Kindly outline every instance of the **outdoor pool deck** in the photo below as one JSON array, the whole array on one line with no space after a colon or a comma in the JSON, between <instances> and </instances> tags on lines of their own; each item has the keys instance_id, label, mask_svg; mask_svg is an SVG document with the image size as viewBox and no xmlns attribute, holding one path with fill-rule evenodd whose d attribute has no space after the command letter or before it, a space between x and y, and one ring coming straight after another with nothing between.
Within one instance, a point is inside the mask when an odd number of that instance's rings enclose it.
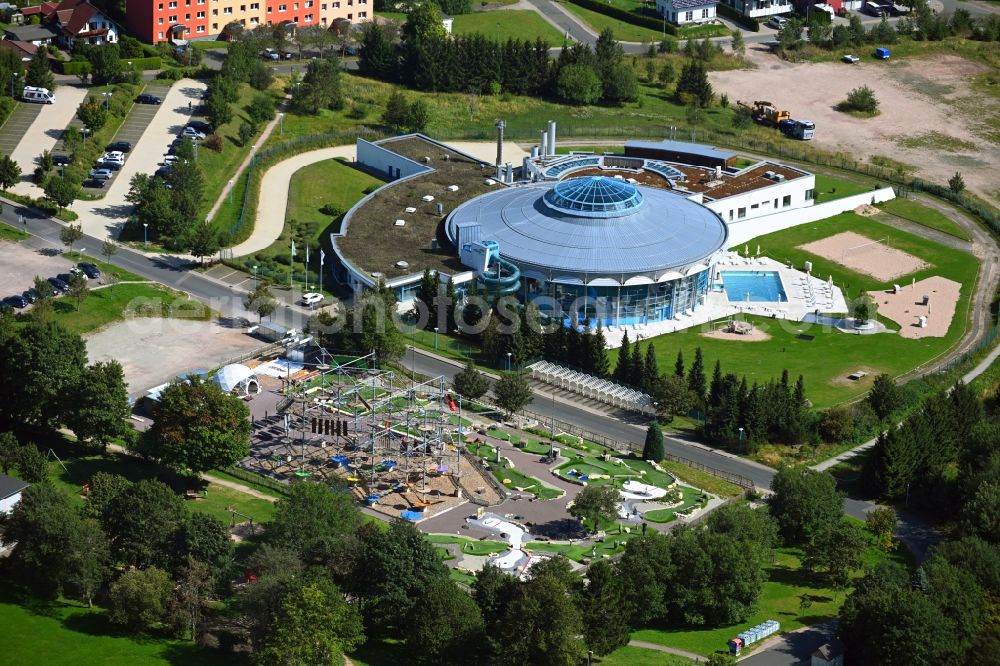
<instances>
[{"instance_id":1,"label":"outdoor pool deck","mask_svg":"<svg viewBox=\"0 0 1000 666\"><path fill-rule=\"evenodd\" d=\"M810 314L846 313L850 309L839 286L829 284L827 279L811 275L766 257L744 257L734 252L727 252L715 263L712 283L704 303L689 314L683 314L674 319L644 325L640 324L604 328L604 335L610 347L619 347L626 328L632 341L704 325L742 313L800 321ZM788 300L780 302L753 301L732 301L726 296L721 275L727 272L748 272L775 273Z\"/></svg>"}]
</instances>

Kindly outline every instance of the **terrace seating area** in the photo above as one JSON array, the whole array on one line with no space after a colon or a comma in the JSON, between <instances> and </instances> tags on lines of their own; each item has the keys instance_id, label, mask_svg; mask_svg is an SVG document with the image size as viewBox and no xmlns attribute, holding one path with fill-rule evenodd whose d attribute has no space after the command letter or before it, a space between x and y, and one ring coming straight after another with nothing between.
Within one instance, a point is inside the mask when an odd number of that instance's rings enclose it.
<instances>
[{"instance_id":1,"label":"terrace seating area","mask_svg":"<svg viewBox=\"0 0 1000 666\"><path fill-rule=\"evenodd\" d=\"M532 377L542 382L563 388L614 407L634 411L650 413L655 410L651 396L638 390L597 377L583 373L546 361L540 361L528 366Z\"/></svg>"}]
</instances>

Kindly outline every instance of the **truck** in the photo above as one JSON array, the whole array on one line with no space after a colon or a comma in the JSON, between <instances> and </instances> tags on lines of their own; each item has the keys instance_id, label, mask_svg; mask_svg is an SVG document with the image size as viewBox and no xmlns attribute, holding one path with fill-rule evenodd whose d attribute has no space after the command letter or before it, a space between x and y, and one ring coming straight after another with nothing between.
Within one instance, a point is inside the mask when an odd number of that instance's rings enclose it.
<instances>
[{"instance_id":1,"label":"truck","mask_svg":"<svg viewBox=\"0 0 1000 666\"><path fill-rule=\"evenodd\" d=\"M53 104L55 101L55 97L50 90L46 88L29 86L25 86L22 92L22 99L28 102L46 104Z\"/></svg>"},{"instance_id":2,"label":"truck","mask_svg":"<svg viewBox=\"0 0 1000 666\"><path fill-rule=\"evenodd\" d=\"M766 126L777 127L784 120L791 119L790 112L783 110L779 110L775 105L768 101L757 100L750 103L739 101L736 103L740 106L749 109L752 117L754 121Z\"/></svg>"},{"instance_id":3,"label":"truck","mask_svg":"<svg viewBox=\"0 0 1000 666\"><path fill-rule=\"evenodd\" d=\"M801 140L810 140L814 138L815 134L815 123L811 121L807 120L786 119L779 122L779 129L787 136Z\"/></svg>"}]
</instances>

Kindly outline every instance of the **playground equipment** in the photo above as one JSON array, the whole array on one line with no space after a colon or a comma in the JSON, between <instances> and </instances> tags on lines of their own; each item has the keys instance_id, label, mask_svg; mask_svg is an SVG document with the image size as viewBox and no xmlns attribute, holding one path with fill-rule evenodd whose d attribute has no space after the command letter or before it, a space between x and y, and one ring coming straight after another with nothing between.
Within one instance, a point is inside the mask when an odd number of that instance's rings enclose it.
<instances>
[{"instance_id":1,"label":"playground equipment","mask_svg":"<svg viewBox=\"0 0 1000 666\"><path fill-rule=\"evenodd\" d=\"M463 245L460 255L463 264L476 270L478 280L486 293L501 296L516 293L520 288L520 269L514 264L501 257L499 242L492 240L476 240Z\"/></svg>"}]
</instances>

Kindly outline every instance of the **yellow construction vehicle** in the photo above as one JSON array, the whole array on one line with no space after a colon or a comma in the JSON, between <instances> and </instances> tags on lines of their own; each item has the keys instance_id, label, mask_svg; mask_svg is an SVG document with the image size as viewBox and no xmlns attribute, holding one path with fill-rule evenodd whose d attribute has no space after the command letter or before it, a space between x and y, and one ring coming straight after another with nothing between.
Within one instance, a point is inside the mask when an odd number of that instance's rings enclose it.
<instances>
[{"instance_id":1,"label":"yellow construction vehicle","mask_svg":"<svg viewBox=\"0 0 1000 666\"><path fill-rule=\"evenodd\" d=\"M790 119L791 117L789 112L785 110L779 110L770 101L752 101L752 104L741 101L736 102L740 106L749 109L753 120L761 124L773 127L777 127L781 121Z\"/></svg>"}]
</instances>

